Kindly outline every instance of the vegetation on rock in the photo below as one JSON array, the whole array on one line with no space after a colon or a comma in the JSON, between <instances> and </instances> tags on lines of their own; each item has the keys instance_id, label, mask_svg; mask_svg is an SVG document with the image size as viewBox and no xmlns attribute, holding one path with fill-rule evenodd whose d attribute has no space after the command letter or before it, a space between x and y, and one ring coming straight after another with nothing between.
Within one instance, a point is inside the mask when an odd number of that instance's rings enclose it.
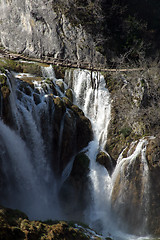
<instances>
[{"instance_id":1,"label":"vegetation on rock","mask_svg":"<svg viewBox=\"0 0 160 240\"><path fill-rule=\"evenodd\" d=\"M38 221L29 221L27 216L23 213L17 210L7 209L9 208L0 207L0 239L3 240L11 240L15 239L20 240L27 240L25 239L32 240L45 240L49 239L60 240L64 239L67 240L88 240L90 239L84 231L75 227L76 226L72 227L66 222L60 221L51 225Z\"/></svg>"}]
</instances>

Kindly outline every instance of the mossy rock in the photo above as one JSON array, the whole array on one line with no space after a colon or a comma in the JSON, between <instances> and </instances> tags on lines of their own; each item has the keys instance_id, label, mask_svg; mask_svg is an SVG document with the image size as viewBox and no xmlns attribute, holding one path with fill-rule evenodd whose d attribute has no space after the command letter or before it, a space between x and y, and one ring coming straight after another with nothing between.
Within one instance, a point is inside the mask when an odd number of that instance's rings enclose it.
<instances>
[{"instance_id":1,"label":"mossy rock","mask_svg":"<svg viewBox=\"0 0 160 240\"><path fill-rule=\"evenodd\" d=\"M63 101L60 97L57 97L53 98L53 99L55 106L56 109L59 109L63 111L65 110L65 105Z\"/></svg>"},{"instance_id":2,"label":"mossy rock","mask_svg":"<svg viewBox=\"0 0 160 240\"><path fill-rule=\"evenodd\" d=\"M6 75L2 74L0 76L0 84L1 86L6 85L7 79Z\"/></svg>"},{"instance_id":3,"label":"mossy rock","mask_svg":"<svg viewBox=\"0 0 160 240\"><path fill-rule=\"evenodd\" d=\"M61 81L57 80L56 83L60 89L63 94L64 92L64 85L63 81Z\"/></svg>"},{"instance_id":4,"label":"mossy rock","mask_svg":"<svg viewBox=\"0 0 160 240\"><path fill-rule=\"evenodd\" d=\"M5 208L1 206L0 207L0 222L2 225L2 221L4 225L8 224L12 226L17 226L18 223L19 225L20 219L28 219L27 215L20 211L16 209L17 210L13 210L9 208Z\"/></svg>"},{"instance_id":5,"label":"mossy rock","mask_svg":"<svg viewBox=\"0 0 160 240\"><path fill-rule=\"evenodd\" d=\"M41 66L35 63L21 62L9 59L3 59L5 60L0 60L0 68L3 69L7 69L12 71L24 73L28 73L38 76L42 76Z\"/></svg>"},{"instance_id":6,"label":"mossy rock","mask_svg":"<svg viewBox=\"0 0 160 240\"><path fill-rule=\"evenodd\" d=\"M73 104L72 103L67 97L64 97L62 98L67 107L71 108Z\"/></svg>"},{"instance_id":7,"label":"mossy rock","mask_svg":"<svg viewBox=\"0 0 160 240\"><path fill-rule=\"evenodd\" d=\"M84 116L84 114L82 110L76 105L72 105L72 110L79 116Z\"/></svg>"},{"instance_id":8,"label":"mossy rock","mask_svg":"<svg viewBox=\"0 0 160 240\"><path fill-rule=\"evenodd\" d=\"M29 239L32 240L44 239L48 239L63 240L61 239L70 240L89 240L89 236L88 238L84 233L83 230L73 227L69 224L67 222L61 221L57 222L53 222L52 225L48 225L45 223L38 221L29 221L26 215L18 210L14 210L6 208L0 207L0 239L3 240L14 240L12 239L21 240Z\"/></svg>"},{"instance_id":9,"label":"mossy rock","mask_svg":"<svg viewBox=\"0 0 160 240\"><path fill-rule=\"evenodd\" d=\"M73 93L71 89L69 87L65 92L66 98L67 96L72 103L73 103Z\"/></svg>"},{"instance_id":10,"label":"mossy rock","mask_svg":"<svg viewBox=\"0 0 160 240\"><path fill-rule=\"evenodd\" d=\"M78 154L77 154L74 161L73 167L71 172L71 176L75 178L81 178L85 176L87 176L87 175L89 172L89 168L90 160L87 155L83 152L82 152Z\"/></svg>"},{"instance_id":11,"label":"mossy rock","mask_svg":"<svg viewBox=\"0 0 160 240\"><path fill-rule=\"evenodd\" d=\"M111 158L106 152L101 151L97 154L96 161L97 162L106 168L109 174L110 175L111 175L113 171L116 164L117 163L113 160Z\"/></svg>"},{"instance_id":12,"label":"mossy rock","mask_svg":"<svg viewBox=\"0 0 160 240\"><path fill-rule=\"evenodd\" d=\"M3 86L2 88L1 86L1 91L3 98L4 99L8 98L10 94L10 90L8 86Z\"/></svg>"}]
</instances>

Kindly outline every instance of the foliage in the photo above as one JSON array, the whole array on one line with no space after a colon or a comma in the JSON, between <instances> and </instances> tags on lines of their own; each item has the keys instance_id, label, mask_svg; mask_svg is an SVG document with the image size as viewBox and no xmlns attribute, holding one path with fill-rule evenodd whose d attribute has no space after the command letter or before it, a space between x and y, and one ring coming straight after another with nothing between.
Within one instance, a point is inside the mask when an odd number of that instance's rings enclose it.
<instances>
[{"instance_id":1,"label":"foliage","mask_svg":"<svg viewBox=\"0 0 160 240\"><path fill-rule=\"evenodd\" d=\"M139 50L143 47L145 50L145 54L150 55L156 52L159 47L159 37L160 39L159 22L160 18L159 16L160 6L160 2L157 0L150 1L138 0L133 1L129 0L121 0L123 1L115 0L82 0L84 1L77 0L73 1L73 0L66 1L60 0L53 0L53 9L58 12L56 14L62 13L66 15L69 19L71 23L76 26L81 25L85 28L87 32L91 34L95 42L95 49L101 53L106 56L110 64L115 56L119 56L129 51L130 51L129 58L132 59L138 59L139 55Z\"/></svg>"},{"instance_id":2,"label":"foliage","mask_svg":"<svg viewBox=\"0 0 160 240\"><path fill-rule=\"evenodd\" d=\"M24 73L28 73L33 74L38 76L42 76L41 67L39 64L34 63L22 62L9 59L4 59L0 60L0 70L2 71L6 71L3 69L7 69L12 71Z\"/></svg>"},{"instance_id":3,"label":"foliage","mask_svg":"<svg viewBox=\"0 0 160 240\"><path fill-rule=\"evenodd\" d=\"M123 128L120 130L120 132L125 138L129 136L131 134L132 130L132 128L128 126Z\"/></svg>"}]
</instances>

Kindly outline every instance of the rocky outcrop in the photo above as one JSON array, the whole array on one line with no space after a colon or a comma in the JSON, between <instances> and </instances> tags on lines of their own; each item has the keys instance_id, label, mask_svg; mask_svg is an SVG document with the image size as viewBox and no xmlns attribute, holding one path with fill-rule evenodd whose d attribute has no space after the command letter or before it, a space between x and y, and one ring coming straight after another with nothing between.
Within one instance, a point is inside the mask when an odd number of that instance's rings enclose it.
<instances>
[{"instance_id":1,"label":"rocky outcrop","mask_svg":"<svg viewBox=\"0 0 160 240\"><path fill-rule=\"evenodd\" d=\"M159 184L159 154L160 156L159 135L160 130L159 123L160 117L159 113L160 111L159 98L160 100L158 74L156 68L150 68L148 71L144 69L142 72L121 74L119 73L106 76L106 84L111 93L112 101L112 109L111 120L109 125L108 138L106 149L113 159L117 160L121 153L123 153L121 157L125 159L129 157L135 150L135 141L137 141L148 136L155 136L149 140L146 151L147 169L142 166L142 159L141 155L137 156L134 165L130 168L127 163L122 169L120 169L115 181L112 194L112 206L115 211L127 224L127 228L129 232L136 230L142 233L145 229L139 228L141 222L145 221L146 226L145 227L151 234L158 235L160 234L159 227L160 219L155 209L160 209L159 198L160 189ZM142 177L148 175L147 191L147 196L145 196L142 182ZM147 205L144 210L141 203L142 199ZM147 216L145 220L141 219L146 215Z\"/></svg>"},{"instance_id":2,"label":"rocky outcrop","mask_svg":"<svg viewBox=\"0 0 160 240\"><path fill-rule=\"evenodd\" d=\"M93 137L92 128L90 120L84 116L84 113L77 106L72 104L69 100L63 99L56 97L57 98L53 98L54 106L55 106L54 123L53 137L54 155L55 159L57 159L56 169L60 168L59 169L60 173L62 171L70 160L72 156L81 150L86 146L88 145L89 141L91 141ZM60 166L57 168L58 164ZM55 161L54 164L55 166Z\"/></svg>"},{"instance_id":3,"label":"rocky outcrop","mask_svg":"<svg viewBox=\"0 0 160 240\"><path fill-rule=\"evenodd\" d=\"M108 143L106 147L110 155L116 160L121 152L126 146L130 145L131 142L141 138L144 136L155 136L155 137L159 135L159 125L158 123L160 118L159 113L160 106L159 103L160 96L159 91L159 87L158 76L153 72L158 70L150 68L150 70L144 69L144 71L130 72L122 74L123 73L118 73L110 75L106 74L106 84L111 94L112 102L112 110L111 119L109 127L108 138Z\"/></svg>"},{"instance_id":4,"label":"rocky outcrop","mask_svg":"<svg viewBox=\"0 0 160 240\"><path fill-rule=\"evenodd\" d=\"M62 240L60 239L73 240L88 240L94 237L94 239L101 239L100 236L96 235L92 230L92 234L84 228L80 226L76 228L76 224L70 224L66 222L54 221L48 221L48 224L43 222L37 221L29 221L27 216L23 213L17 210L13 210L8 208L5 208L0 206L0 239L11 240L15 239L19 240L28 239L28 240L53 239Z\"/></svg>"},{"instance_id":5,"label":"rocky outcrop","mask_svg":"<svg viewBox=\"0 0 160 240\"><path fill-rule=\"evenodd\" d=\"M160 205L159 201L160 197L160 183L159 179L160 163L160 136L156 138L151 140L149 145L147 148L147 157L149 166L150 174L150 180L149 184L150 192L150 196L149 200L150 204L148 219L149 223L148 227L150 232L157 236L159 236L160 234L160 226L159 228L160 218L159 213L160 209Z\"/></svg>"},{"instance_id":6,"label":"rocky outcrop","mask_svg":"<svg viewBox=\"0 0 160 240\"><path fill-rule=\"evenodd\" d=\"M11 111L9 101L10 90L7 82L7 77L4 73L0 73L0 113L1 117L4 116L6 117L3 118L6 123L12 122L11 117L11 113L10 115Z\"/></svg>"},{"instance_id":7,"label":"rocky outcrop","mask_svg":"<svg viewBox=\"0 0 160 240\"><path fill-rule=\"evenodd\" d=\"M47 57L51 56L55 58L74 60L78 61L102 63L106 60L104 58L100 53L95 51L95 45L92 38L83 28L81 24L77 25L72 24L69 20L61 10L61 8L57 11L56 11L58 3L55 1L49 0L41 1L32 1L26 0L22 2L21 0L11 0L13 1L2 0L0 3L1 14L0 17L0 40L2 45L7 49L14 52L22 53L29 56L41 58L46 56Z\"/></svg>"},{"instance_id":8,"label":"rocky outcrop","mask_svg":"<svg viewBox=\"0 0 160 240\"><path fill-rule=\"evenodd\" d=\"M65 183L64 183L62 188L60 192L61 205L62 205L65 212L69 220L70 219L71 220L76 218L77 220L80 219L85 219L84 215L84 211L85 211L89 201L91 200L90 183L89 185L90 181L88 174L89 174L89 165L90 161L89 159L84 152L80 152L80 153L76 155L74 161L73 165L72 170L69 177Z\"/></svg>"},{"instance_id":9,"label":"rocky outcrop","mask_svg":"<svg viewBox=\"0 0 160 240\"><path fill-rule=\"evenodd\" d=\"M110 175L112 175L112 173L115 167L116 163L112 158L111 160L111 157L106 152L102 151L100 151L97 155L96 160L98 163L105 167Z\"/></svg>"}]
</instances>

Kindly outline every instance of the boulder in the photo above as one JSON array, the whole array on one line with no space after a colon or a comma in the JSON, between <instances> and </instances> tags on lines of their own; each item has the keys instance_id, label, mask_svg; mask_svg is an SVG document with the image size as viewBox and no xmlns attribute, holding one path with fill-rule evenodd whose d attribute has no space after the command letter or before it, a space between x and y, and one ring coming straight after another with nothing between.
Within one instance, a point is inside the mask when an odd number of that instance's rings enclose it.
<instances>
[{"instance_id":1,"label":"boulder","mask_svg":"<svg viewBox=\"0 0 160 240\"><path fill-rule=\"evenodd\" d=\"M63 239L70 240L88 240L91 238L85 234L84 233L85 229L80 228L76 228L75 226L63 221L48 221L44 222L38 221L30 221L26 215L18 210L14 210L0 206L0 239L11 240L15 239L18 240L22 240L29 239L27 240L48 239L55 239L59 240Z\"/></svg>"},{"instance_id":2,"label":"boulder","mask_svg":"<svg viewBox=\"0 0 160 240\"><path fill-rule=\"evenodd\" d=\"M64 210L66 214L69 219L73 219L77 218L77 220L82 219L80 220L84 220L84 212L86 208L88 205L88 201L92 200L91 199L91 194L89 184L90 181L88 176L89 172L89 167L90 161L86 154L83 152L79 152L75 157L73 165L72 170L68 179L64 183L61 189L60 194L60 200Z\"/></svg>"},{"instance_id":3,"label":"boulder","mask_svg":"<svg viewBox=\"0 0 160 240\"><path fill-rule=\"evenodd\" d=\"M71 89L69 87L65 92L66 98L67 96L72 103L73 103L73 93Z\"/></svg>"},{"instance_id":4,"label":"boulder","mask_svg":"<svg viewBox=\"0 0 160 240\"><path fill-rule=\"evenodd\" d=\"M99 164L103 165L107 170L110 176L111 176L116 164L117 163L113 160L111 158L106 152L102 151L100 151L97 155L96 160Z\"/></svg>"},{"instance_id":5,"label":"boulder","mask_svg":"<svg viewBox=\"0 0 160 240\"><path fill-rule=\"evenodd\" d=\"M78 106L74 105L71 106L73 107L71 107L77 117L77 149L78 151L82 150L85 146L87 146L89 142L93 139L93 135L92 128L90 120L86 117L85 117L83 112Z\"/></svg>"}]
</instances>

